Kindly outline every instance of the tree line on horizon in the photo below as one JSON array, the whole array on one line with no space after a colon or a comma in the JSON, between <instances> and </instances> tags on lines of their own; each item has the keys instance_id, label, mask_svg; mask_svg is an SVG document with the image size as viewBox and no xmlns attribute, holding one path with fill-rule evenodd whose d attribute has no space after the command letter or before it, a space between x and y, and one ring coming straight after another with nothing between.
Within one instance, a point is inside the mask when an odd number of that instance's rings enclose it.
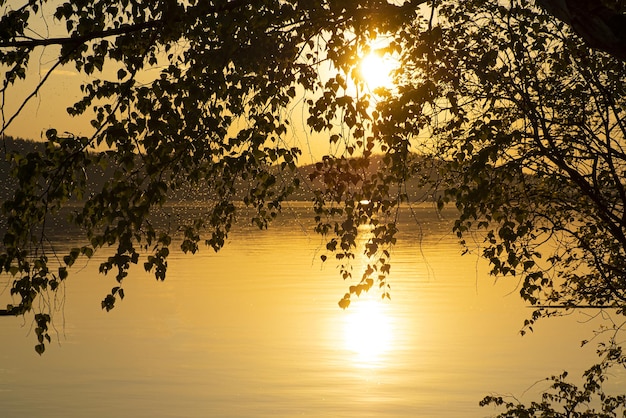
<instances>
[{"instance_id":1,"label":"tree line on horizon","mask_svg":"<svg viewBox=\"0 0 626 418\"><path fill-rule=\"evenodd\" d=\"M553 386L541 400L528 404L492 396L483 401L506 409L500 416L615 416L625 409L626 397L605 394L602 383L626 364L621 342L626 310L626 70L623 2L614 0L408 1L396 5L383 0L309 0L205 1L68 0L54 5L44 0L30 0L18 9L5 5L0 20L0 66L4 74L2 98L18 91L34 56L44 48L58 54L25 102L33 98L55 69L68 64L89 79L81 88L85 96L68 107L69 115L90 118L94 131L92 136L65 136L49 129L43 152L8 156L17 187L3 205L6 222L0 265L12 278L10 314L34 316L37 352L42 353L50 339L51 311L44 298L70 276L72 263L104 247L113 247L116 253L101 264L101 272L114 277L114 286L101 305L109 311L122 296L124 279L136 264L164 280L172 235L151 225L148 219L184 187L203 187L210 203L203 215L180 226L182 251L195 253L202 244L217 251L223 247L238 213L236 202L243 201L252 214L249 221L264 230L280 212L283 203L309 183L316 230L327 241L323 259L338 264L340 276L351 284L339 303L345 309L361 290L385 294L399 225L397 208L420 198L435 199L438 208L455 207L459 214L452 227L465 251L467 238L481 236L480 255L490 263L492 276L519 283L519 296L533 307L522 332L530 331L536 321L582 309L597 309L613 318L593 341L598 344L599 361L585 372L581 387L567 383L565 374L552 377ZM74 198L82 202L71 221L84 232L85 245L64 256L61 268L51 268L48 244L38 227ZM295 124L302 123L314 134L326 138L334 151L313 165L306 184L297 171L302 150L286 141ZM398 59L392 85L369 91L358 71L359 60L371 53ZM362 272L353 269L359 226L368 225L373 234L364 247L369 263ZM99 190L89 194L85 170L92 165L112 170ZM38 36L35 28L51 17L59 36ZM19 115L20 110L3 118L3 133ZM295 121L295 105L302 107L302 121ZM425 191L416 197L409 193L409 186Z\"/></svg>"}]
</instances>

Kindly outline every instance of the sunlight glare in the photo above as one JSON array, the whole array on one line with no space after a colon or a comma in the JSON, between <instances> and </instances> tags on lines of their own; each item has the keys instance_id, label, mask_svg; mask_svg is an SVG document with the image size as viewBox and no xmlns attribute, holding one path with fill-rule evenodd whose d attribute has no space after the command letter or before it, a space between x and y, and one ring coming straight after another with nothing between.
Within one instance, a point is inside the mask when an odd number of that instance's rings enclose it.
<instances>
[{"instance_id":1,"label":"sunlight glare","mask_svg":"<svg viewBox=\"0 0 626 418\"><path fill-rule=\"evenodd\" d=\"M392 72L398 67L398 61L386 55L382 56L374 50L361 60L359 71L362 79L370 90L375 90L379 88L384 88L391 89L393 86Z\"/></svg>"},{"instance_id":2,"label":"sunlight glare","mask_svg":"<svg viewBox=\"0 0 626 418\"><path fill-rule=\"evenodd\" d=\"M367 367L374 367L380 364L381 358L383 354L391 349L393 332L390 318L385 309L386 305L381 300L360 300L355 302L344 312L346 313L344 328L345 345L346 349L356 354L355 360L357 364Z\"/></svg>"}]
</instances>

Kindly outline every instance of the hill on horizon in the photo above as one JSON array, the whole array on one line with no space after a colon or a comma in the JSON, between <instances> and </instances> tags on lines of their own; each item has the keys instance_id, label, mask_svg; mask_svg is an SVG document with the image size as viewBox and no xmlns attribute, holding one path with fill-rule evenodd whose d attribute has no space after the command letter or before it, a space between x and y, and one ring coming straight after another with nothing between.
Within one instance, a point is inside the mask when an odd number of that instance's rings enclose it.
<instances>
[{"instance_id":1,"label":"hill on horizon","mask_svg":"<svg viewBox=\"0 0 626 418\"><path fill-rule=\"evenodd\" d=\"M287 200L294 201L311 201L314 196L313 190L321 186L321 182L317 179L312 182L308 176L316 169L316 163L299 166L294 176L300 177L300 188ZM4 136L2 144L5 154L18 153L25 155L32 152L44 152L46 142L26 139L18 137ZM88 190L86 195L102 190L105 183L112 175L112 169L103 169L99 167L88 167L85 171L88 181ZM17 184L17 180L10 176L11 164L6 158L0 161L0 179L2 183L0 190L0 201L4 201L11 197ZM204 187L198 186L193 187L189 186L175 192L170 196L171 202L196 202L210 199ZM422 200L427 197L428 191L418 186L418 180L412 178L406 184L406 191L410 200ZM365 175L373 175L382 163L382 155L375 155L371 157L369 166ZM242 182L240 186L242 190L246 188L246 184ZM291 178L285 178L283 173L283 181L291 181ZM429 172L423 175L431 175Z\"/></svg>"}]
</instances>

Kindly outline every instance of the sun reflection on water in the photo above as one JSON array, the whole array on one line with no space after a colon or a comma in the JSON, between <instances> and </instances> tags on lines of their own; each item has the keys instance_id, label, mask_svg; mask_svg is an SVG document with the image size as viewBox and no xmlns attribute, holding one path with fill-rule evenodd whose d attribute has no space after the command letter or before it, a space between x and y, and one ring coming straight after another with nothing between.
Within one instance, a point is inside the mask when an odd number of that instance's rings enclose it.
<instances>
[{"instance_id":1,"label":"sun reflection on water","mask_svg":"<svg viewBox=\"0 0 626 418\"><path fill-rule=\"evenodd\" d=\"M388 305L379 300L366 299L356 301L345 311L344 324L344 336L345 348L354 354L354 363L360 367L383 367L385 355L392 349L393 335L392 321L387 309Z\"/></svg>"}]
</instances>

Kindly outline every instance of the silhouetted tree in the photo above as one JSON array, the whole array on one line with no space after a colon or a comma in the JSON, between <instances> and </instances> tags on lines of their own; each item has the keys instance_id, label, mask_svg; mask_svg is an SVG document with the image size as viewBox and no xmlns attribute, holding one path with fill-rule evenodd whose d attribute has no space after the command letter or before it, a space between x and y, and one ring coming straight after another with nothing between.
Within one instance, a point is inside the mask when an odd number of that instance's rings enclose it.
<instances>
[{"instance_id":1,"label":"silhouetted tree","mask_svg":"<svg viewBox=\"0 0 626 418\"><path fill-rule=\"evenodd\" d=\"M222 247L234 221L237 200L256 210L251 220L262 229L279 213L282 202L303 186L311 189L318 232L327 237L327 254L340 263L342 277L351 279L359 225L370 225L372 234L364 248L371 261L339 303L347 308L351 296L378 286L387 297L386 277L390 269L390 252L398 229L397 208L416 199L407 194L408 181L431 189L422 198L456 206L460 212L454 228L463 245L469 233L482 237L479 251L492 265L492 274L519 280L521 297L537 308L524 326L529 330L538 318L580 308L609 309L623 316L626 298L626 157L624 10L621 2L570 0L510 1L409 1L397 6L381 0L315 2L290 0L242 1L67 1L57 5L31 0L15 11L6 7L0 23L0 58L5 77L1 92L6 98L15 82L27 76L30 59L39 48L58 48L58 58L29 97L33 97L57 67L68 64L92 78L82 88L85 97L67 109L70 114L92 117L93 136L80 137L48 131L45 151L11 155L17 190L3 205L7 223L0 263L4 272L15 277L11 291L16 301L2 313L20 315L35 309L37 352L44 352L51 315L40 295L57 288L75 261L107 245L117 249L99 268L102 273L114 272L117 283L101 304L108 311L124 294L122 285L131 265L139 262L163 281L173 233L182 234L182 251L195 252L203 240L216 251ZM171 231L155 226L149 219L178 189L192 184L206 189L207 213ZM71 219L85 233L86 245L72 250L52 269L45 220L74 198L83 204ZM334 145L338 153L323 157L309 177L302 177L295 165L302 150L288 144L293 128L289 114L300 105L308 128ZM357 74L358 60L373 49L398 59L394 85L369 91ZM625 362L619 345L613 337L601 351L600 380L609 366ZM106 185L88 197L85 167L109 166ZM36 37L34 27L52 11L60 36ZM484 400L532 414L529 408L494 397ZM381 166L369 166L374 153L382 154ZM613 412L623 405L623 398L611 398ZM3 132L10 125L17 114L3 118ZM615 336L622 325L614 322Z\"/></svg>"}]
</instances>

